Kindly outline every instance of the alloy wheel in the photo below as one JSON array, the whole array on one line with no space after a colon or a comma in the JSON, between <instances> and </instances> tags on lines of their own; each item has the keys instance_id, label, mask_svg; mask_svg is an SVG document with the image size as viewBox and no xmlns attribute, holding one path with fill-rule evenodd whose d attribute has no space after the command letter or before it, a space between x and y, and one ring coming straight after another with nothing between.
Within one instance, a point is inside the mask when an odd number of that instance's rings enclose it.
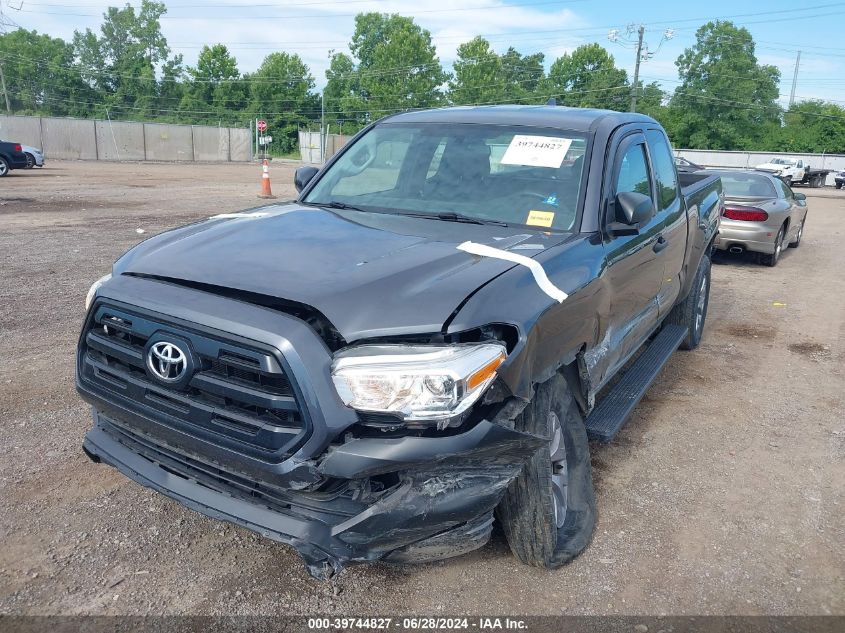
<instances>
[{"instance_id":1,"label":"alloy wheel","mask_svg":"<svg viewBox=\"0 0 845 633\"><path fill-rule=\"evenodd\" d=\"M568 476L565 444L560 420L555 412L549 412L549 425L552 436L549 446L552 472L551 479L553 496L555 524L557 528L561 528L565 522L568 504Z\"/></svg>"}]
</instances>

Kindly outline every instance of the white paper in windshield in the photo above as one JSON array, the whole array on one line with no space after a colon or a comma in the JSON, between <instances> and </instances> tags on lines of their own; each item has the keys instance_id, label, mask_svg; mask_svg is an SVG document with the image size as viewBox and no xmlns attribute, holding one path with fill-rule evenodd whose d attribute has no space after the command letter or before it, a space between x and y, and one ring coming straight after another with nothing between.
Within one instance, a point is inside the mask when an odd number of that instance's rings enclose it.
<instances>
[{"instance_id":1,"label":"white paper in windshield","mask_svg":"<svg viewBox=\"0 0 845 633\"><path fill-rule=\"evenodd\" d=\"M546 136L524 135L515 135L501 159L501 164L555 168L560 167L573 139Z\"/></svg>"}]
</instances>

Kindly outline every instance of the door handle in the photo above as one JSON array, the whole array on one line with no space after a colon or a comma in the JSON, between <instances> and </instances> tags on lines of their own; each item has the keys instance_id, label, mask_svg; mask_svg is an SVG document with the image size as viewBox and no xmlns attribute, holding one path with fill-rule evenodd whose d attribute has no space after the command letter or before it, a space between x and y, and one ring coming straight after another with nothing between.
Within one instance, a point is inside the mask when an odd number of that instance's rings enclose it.
<instances>
[{"instance_id":1,"label":"door handle","mask_svg":"<svg viewBox=\"0 0 845 633\"><path fill-rule=\"evenodd\" d=\"M653 252L658 253L665 249L668 245L668 241L661 234L656 241L653 246Z\"/></svg>"}]
</instances>

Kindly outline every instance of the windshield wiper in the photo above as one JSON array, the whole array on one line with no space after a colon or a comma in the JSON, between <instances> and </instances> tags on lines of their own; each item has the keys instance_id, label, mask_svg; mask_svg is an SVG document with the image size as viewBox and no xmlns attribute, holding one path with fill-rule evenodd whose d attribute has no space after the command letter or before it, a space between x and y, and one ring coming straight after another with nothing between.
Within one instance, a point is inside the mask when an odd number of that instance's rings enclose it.
<instances>
[{"instance_id":1,"label":"windshield wiper","mask_svg":"<svg viewBox=\"0 0 845 633\"><path fill-rule=\"evenodd\" d=\"M299 203L307 206L322 207L343 210L351 210L355 211L368 212L367 210L338 201L331 201L329 202L305 202Z\"/></svg>"},{"instance_id":2,"label":"windshield wiper","mask_svg":"<svg viewBox=\"0 0 845 633\"><path fill-rule=\"evenodd\" d=\"M402 213L406 216L454 222L483 225L493 225L497 226L508 227L509 225L503 221L488 219L477 218L451 212L441 212L437 213Z\"/></svg>"}]
</instances>

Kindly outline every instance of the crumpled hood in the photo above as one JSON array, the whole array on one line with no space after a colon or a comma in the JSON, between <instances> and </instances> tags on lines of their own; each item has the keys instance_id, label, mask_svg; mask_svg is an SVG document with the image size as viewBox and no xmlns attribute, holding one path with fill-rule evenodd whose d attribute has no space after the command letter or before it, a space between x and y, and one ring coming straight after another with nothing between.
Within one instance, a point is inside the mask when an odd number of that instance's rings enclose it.
<instances>
[{"instance_id":1,"label":"crumpled hood","mask_svg":"<svg viewBox=\"0 0 845 633\"><path fill-rule=\"evenodd\" d=\"M133 273L183 280L252 292L298 302L314 308L326 316L348 342L368 337L439 331L464 300L482 285L514 266L510 261L474 256L455 248L467 239L504 249L528 240L539 248L517 251L531 257L560 240L560 236L517 235L517 229L463 224L382 214L331 211L292 204L272 206L241 214L233 214L183 227L146 240L130 251L115 264L115 274Z\"/></svg>"}]
</instances>

